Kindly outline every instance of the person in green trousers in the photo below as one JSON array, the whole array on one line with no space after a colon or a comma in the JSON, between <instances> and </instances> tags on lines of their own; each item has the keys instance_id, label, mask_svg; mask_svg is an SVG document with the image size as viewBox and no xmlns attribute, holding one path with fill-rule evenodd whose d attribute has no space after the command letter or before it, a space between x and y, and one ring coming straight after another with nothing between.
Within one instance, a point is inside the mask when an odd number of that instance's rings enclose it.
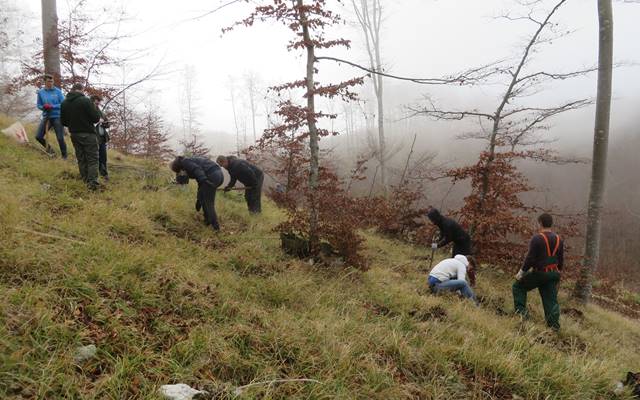
<instances>
[{"instance_id":1,"label":"person in green trousers","mask_svg":"<svg viewBox=\"0 0 640 400\"><path fill-rule=\"evenodd\" d=\"M527 292L537 288L541 296L546 322L549 327L555 330L560 330L560 309L557 298L558 290L563 264L563 241L559 235L552 230L553 220L551 214L543 213L538 218L538 223L540 227L539 233L533 236L529 245L529 250L521 268L516 276L516 281L512 287L515 312L525 317L527 316Z\"/></svg>"},{"instance_id":2,"label":"person in green trousers","mask_svg":"<svg viewBox=\"0 0 640 400\"><path fill-rule=\"evenodd\" d=\"M98 157L99 145L98 136L95 129L95 125L100 119L100 113L92 101L83 94L83 86L80 84L74 84L61 105L61 123L68 128L75 151L80 174L82 179L90 190L95 190L99 188L98 179Z\"/></svg>"}]
</instances>

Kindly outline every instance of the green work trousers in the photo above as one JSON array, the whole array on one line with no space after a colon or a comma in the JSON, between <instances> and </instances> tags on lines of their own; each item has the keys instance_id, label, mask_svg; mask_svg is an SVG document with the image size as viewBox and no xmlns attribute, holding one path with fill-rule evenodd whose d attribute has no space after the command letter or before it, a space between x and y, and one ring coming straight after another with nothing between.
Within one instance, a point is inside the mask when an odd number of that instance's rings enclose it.
<instances>
[{"instance_id":1,"label":"green work trousers","mask_svg":"<svg viewBox=\"0 0 640 400\"><path fill-rule=\"evenodd\" d=\"M74 147L80 174L83 180L92 191L98 187L98 152L99 150L98 137L96 133L72 133L71 136L72 143Z\"/></svg>"},{"instance_id":2,"label":"green work trousers","mask_svg":"<svg viewBox=\"0 0 640 400\"><path fill-rule=\"evenodd\" d=\"M537 288L540 294L544 310L545 319L548 326L556 330L560 329L560 309L557 298L560 275L558 272L545 272L533 271L526 274L521 280L514 283L512 287L514 302L515 312L527 317L527 308L526 304L528 291Z\"/></svg>"}]
</instances>

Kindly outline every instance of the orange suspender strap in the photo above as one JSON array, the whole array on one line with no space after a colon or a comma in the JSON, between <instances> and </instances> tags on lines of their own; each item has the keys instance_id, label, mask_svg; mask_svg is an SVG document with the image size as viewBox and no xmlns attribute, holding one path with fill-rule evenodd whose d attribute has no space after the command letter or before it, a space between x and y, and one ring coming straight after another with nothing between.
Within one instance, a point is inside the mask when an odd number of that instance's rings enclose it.
<instances>
[{"instance_id":1,"label":"orange suspender strap","mask_svg":"<svg viewBox=\"0 0 640 400\"><path fill-rule=\"evenodd\" d=\"M547 237L544 233L540 233L540 234L543 238L545 242L547 250L547 254L549 257L552 256L550 246L549 241Z\"/></svg>"},{"instance_id":2,"label":"orange suspender strap","mask_svg":"<svg viewBox=\"0 0 640 400\"><path fill-rule=\"evenodd\" d=\"M559 235L557 234L556 233L556 237L557 239L556 244L552 255L554 256L556 255L559 248L560 241L561 239Z\"/></svg>"},{"instance_id":3,"label":"orange suspender strap","mask_svg":"<svg viewBox=\"0 0 640 400\"><path fill-rule=\"evenodd\" d=\"M551 257L556 255L559 248L560 241L560 237L557 233L556 235L556 243L552 254L550 246L547 236L543 233L541 232L540 234L543 238L546 244L548 257ZM558 264L552 264L545 267L545 272L551 271L555 270L556 272L558 270L557 265Z\"/></svg>"},{"instance_id":4,"label":"orange suspender strap","mask_svg":"<svg viewBox=\"0 0 640 400\"><path fill-rule=\"evenodd\" d=\"M549 242L549 241L547 237L544 233L540 233L544 240L547 248L547 253L549 257L554 256L555 256L559 248L560 240L560 236L556 234L557 238L553 252L552 254Z\"/></svg>"}]
</instances>

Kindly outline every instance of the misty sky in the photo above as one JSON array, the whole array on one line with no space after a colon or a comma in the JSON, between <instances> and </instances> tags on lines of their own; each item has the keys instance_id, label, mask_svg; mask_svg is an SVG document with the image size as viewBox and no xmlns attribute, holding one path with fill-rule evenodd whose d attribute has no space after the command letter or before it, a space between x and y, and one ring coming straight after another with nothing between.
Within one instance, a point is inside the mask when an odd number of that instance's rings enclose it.
<instances>
[{"instance_id":1,"label":"misty sky","mask_svg":"<svg viewBox=\"0 0 640 400\"><path fill-rule=\"evenodd\" d=\"M129 0L125 8L136 21L127 28L138 34L125 44L131 48L149 48L149 55L137 65L132 74L150 67L162 59L167 71L176 71L160 81L152 82L154 102L162 108L168 121L180 128L180 92L183 79L179 70L186 65L194 65L198 90L198 108L204 131L235 131L230 99L229 81L235 78L238 98L243 95L242 76L248 73L255 73L265 85L303 78L304 62L299 53L287 53L285 47L290 35L285 27L273 24L260 24L251 28L240 28L221 37L221 29L246 15L251 6L244 4L232 5L212 15L195 20L193 18L219 6L223 2L200 0L181 1ZM507 0L388 0L386 4L382 51L387 70L393 74L416 77L436 77L493 61L519 55L522 42L535 28L529 23L498 20L493 17L513 8L514 2ZM553 72L566 72L576 68L595 65L597 58L597 20L595 0L570 0L555 20L575 33L546 47L531 64ZM388 120L392 127L403 114L402 105L417 102L423 93L429 93L445 106L451 108L474 107L491 109L500 87L492 86L475 89L431 87L386 80ZM614 71L613 127L637 125L640 105L640 67L624 67ZM640 61L640 5L617 2L614 7L615 19L615 56L617 61ZM537 97L544 105L569 99L595 96L596 74L551 86ZM592 134L593 107L558 120L553 134L566 141ZM362 37L356 26L347 24L334 34L353 39L353 48L347 52L330 50L322 53L365 63ZM320 78L346 78L362 74L351 67L326 64L322 62ZM39 19L39 0L29 0L26 4ZM421 120L401 123L400 128L421 129ZM238 118L247 120L247 107L239 101ZM350 8L344 6L342 15L349 22L354 21ZM59 14L62 19L68 3L59 0ZM260 112L259 127L264 128L264 112ZM450 126L445 130L456 131L464 127ZM370 90L365 86L363 98L369 96Z\"/></svg>"}]
</instances>

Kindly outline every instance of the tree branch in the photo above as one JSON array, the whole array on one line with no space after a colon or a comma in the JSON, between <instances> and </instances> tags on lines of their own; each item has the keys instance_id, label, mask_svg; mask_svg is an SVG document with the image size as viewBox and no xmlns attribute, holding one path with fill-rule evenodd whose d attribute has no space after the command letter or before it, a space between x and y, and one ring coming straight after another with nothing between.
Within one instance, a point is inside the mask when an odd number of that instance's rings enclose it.
<instances>
[{"instance_id":1,"label":"tree branch","mask_svg":"<svg viewBox=\"0 0 640 400\"><path fill-rule=\"evenodd\" d=\"M344 63L372 74L374 74L394 79L413 82L418 84L433 85L443 85L450 84L471 85L476 84L492 76L507 72L504 68L499 67L503 62L502 60L464 71L458 74L442 78L416 78L399 76L386 73L369 68L350 61L333 57L323 56L315 57L315 61L328 60L340 63Z\"/></svg>"},{"instance_id":2,"label":"tree branch","mask_svg":"<svg viewBox=\"0 0 640 400\"><path fill-rule=\"evenodd\" d=\"M598 70L597 66L594 67L592 67L580 70L567 73L550 73L542 71L530 74L522 77L516 80L517 84L530 79L538 77L544 77L549 78L555 80L562 80L584 75Z\"/></svg>"}]
</instances>

